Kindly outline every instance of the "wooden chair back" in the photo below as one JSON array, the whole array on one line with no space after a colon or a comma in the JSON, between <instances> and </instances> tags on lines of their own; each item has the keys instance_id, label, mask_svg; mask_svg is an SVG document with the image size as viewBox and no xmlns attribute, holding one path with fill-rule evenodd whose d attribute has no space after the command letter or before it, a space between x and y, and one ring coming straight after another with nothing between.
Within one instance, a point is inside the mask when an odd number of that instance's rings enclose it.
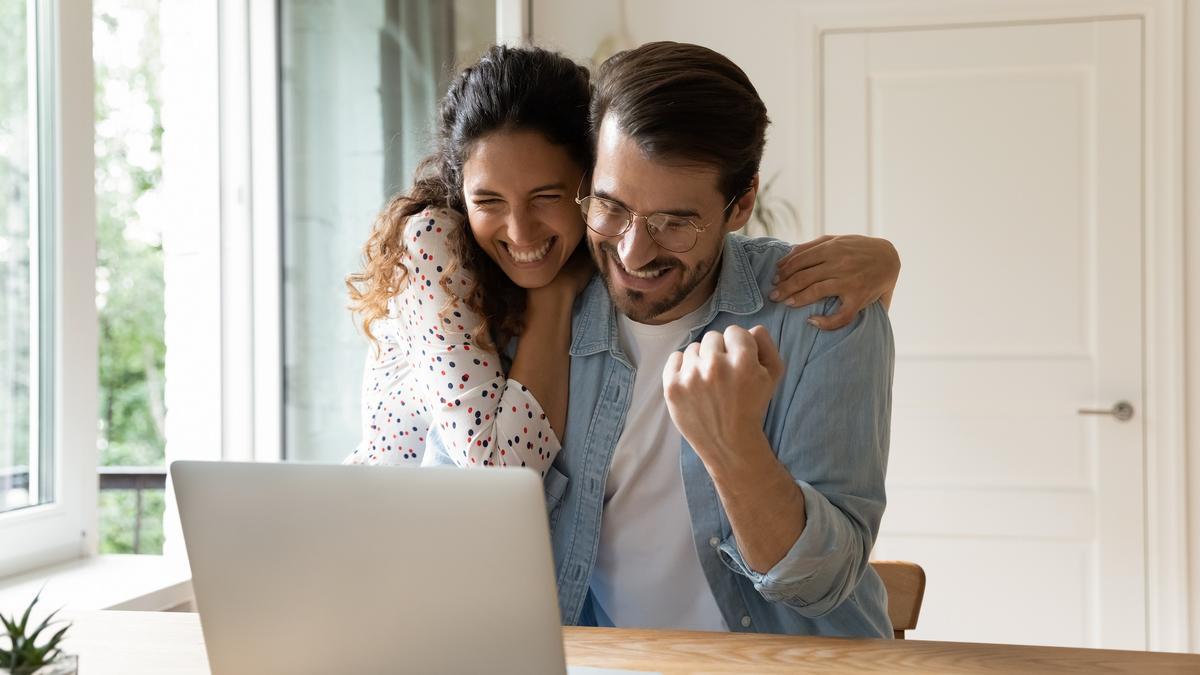
<instances>
[{"instance_id":1,"label":"wooden chair back","mask_svg":"<svg viewBox=\"0 0 1200 675\"><path fill-rule=\"evenodd\" d=\"M924 570L917 564L905 561L871 561L872 565L883 581L888 597L888 612L894 631L895 639L904 639L904 632L916 628L926 584L926 576Z\"/></svg>"}]
</instances>

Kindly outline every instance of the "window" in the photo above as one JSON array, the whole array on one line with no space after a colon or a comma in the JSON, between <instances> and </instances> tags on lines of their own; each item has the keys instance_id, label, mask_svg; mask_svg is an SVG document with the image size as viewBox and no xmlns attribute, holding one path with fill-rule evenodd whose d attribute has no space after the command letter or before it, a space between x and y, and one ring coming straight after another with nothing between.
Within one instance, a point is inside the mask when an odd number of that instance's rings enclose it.
<instances>
[{"instance_id":1,"label":"window","mask_svg":"<svg viewBox=\"0 0 1200 675\"><path fill-rule=\"evenodd\" d=\"M62 13L54 0L0 2L0 508L0 575L82 554L94 543L95 485L95 375L96 371L92 125L91 23Z\"/></svg>"},{"instance_id":2,"label":"window","mask_svg":"<svg viewBox=\"0 0 1200 675\"><path fill-rule=\"evenodd\" d=\"M39 441L38 406L34 399L37 365L37 286L33 275L39 250L34 206L37 160L36 96L30 97L31 80L36 81L36 62L29 5L23 2L0 2L0 513L51 501L53 471Z\"/></svg>"},{"instance_id":3,"label":"window","mask_svg":"<svg viewBox=\"0 0 1200 675\"><path fill-rule=\"evenodd\" d=\"M309 0L282 0L280 10L283 214L283 286L285 390L284 427L286 458L313 461L337 461L352 451L359 438L359 390L367 344L349 313L343 279L359 265L361 250L375 214L393 193L407 188L417 163L429 151L437 105L453 73L473 61L496 39L496 3L492 0L379 0L337 5Z\"/></svg>"},{"instance_id":4,"label":"window","mask_svg":"<svg viewBox=\"0 0 1200 675\"><path fill-rule=\"evenodd\" d=\"M98 421L99 487L99 553L161 553L164 486L165 409L164 270L162 232L165 210L160 188L163 174L160 78L161 74L159 0L93 0L93 56L95 73L96 251L96 303L99 325L99 417Z\"/></svg>"}]
</instances>

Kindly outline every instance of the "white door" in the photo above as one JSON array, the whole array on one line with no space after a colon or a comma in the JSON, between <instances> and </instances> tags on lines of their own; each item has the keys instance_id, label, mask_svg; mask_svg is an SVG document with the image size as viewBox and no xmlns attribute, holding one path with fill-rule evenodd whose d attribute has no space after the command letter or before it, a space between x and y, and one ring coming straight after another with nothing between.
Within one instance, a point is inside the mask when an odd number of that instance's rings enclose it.
<instances>
[{"instance_id":1,"label":"white door","mask_svg":"<svg viewBox=\"0 0 1200 675\"><path fill-rule=\"evenodd\" d=\"M1142 172L1142 28L1138 20L1100 20L826 33L821 44L820 195L829 232L867 232L894 240L905 263L892 312L897 348L888 507L875 557L914 560L928 572L928 587L916 638L1145 649L1141 292ZM1133 419L1078 414L1079 408L1110 408L1120 400L1133 405Z\"/></svg>"}]
</instances>

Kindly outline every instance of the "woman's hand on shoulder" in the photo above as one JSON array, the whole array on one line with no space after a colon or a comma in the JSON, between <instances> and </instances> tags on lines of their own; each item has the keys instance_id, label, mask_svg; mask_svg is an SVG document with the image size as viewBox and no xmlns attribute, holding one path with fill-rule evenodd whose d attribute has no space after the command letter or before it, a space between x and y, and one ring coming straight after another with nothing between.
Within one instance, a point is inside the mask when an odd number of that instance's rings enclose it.
<instances>
[{"instance_id":1,"label":"woman's hand on shoulder","mask_svg":"<svg viewBox=\"0 0 1200 675\"><path fill-rule=\"evenodd\" d=\"M849 324L857 313L875 301L882 301L887 308L897 282L901 265L899 255L892 243L886 239L854 235L826 235L796 246L778 262L774 289L770 295L771 300L798 307L814 303L826 297L837 296L841 301L841 308L833 315L812 317L811 322L822 330L836 330Z\"/></svg>"}]
</instances>

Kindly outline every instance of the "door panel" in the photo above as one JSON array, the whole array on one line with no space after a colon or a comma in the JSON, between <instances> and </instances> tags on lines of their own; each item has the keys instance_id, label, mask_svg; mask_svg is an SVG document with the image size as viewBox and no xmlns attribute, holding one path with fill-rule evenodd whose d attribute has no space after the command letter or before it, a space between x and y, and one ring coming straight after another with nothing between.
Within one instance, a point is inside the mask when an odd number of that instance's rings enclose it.
<instances>
[{"instance_id":1,"label":"door panel","mask_svg":"<svg viewBox=\"0 0 1200 675\"><path fill-rule=\"evenodd\" d=\"M892 239L905 262L892 313L898 347L888 504L876 557L912 559L925 566L930 581L918 638L1145 648L1145 622L1141 416L1126 422L1076 412L1126 399L1141 410L1141 26L1136 19L832 33L822 41L822 220L832 232L866 232Z\"/></svg>"}]
</instances>

